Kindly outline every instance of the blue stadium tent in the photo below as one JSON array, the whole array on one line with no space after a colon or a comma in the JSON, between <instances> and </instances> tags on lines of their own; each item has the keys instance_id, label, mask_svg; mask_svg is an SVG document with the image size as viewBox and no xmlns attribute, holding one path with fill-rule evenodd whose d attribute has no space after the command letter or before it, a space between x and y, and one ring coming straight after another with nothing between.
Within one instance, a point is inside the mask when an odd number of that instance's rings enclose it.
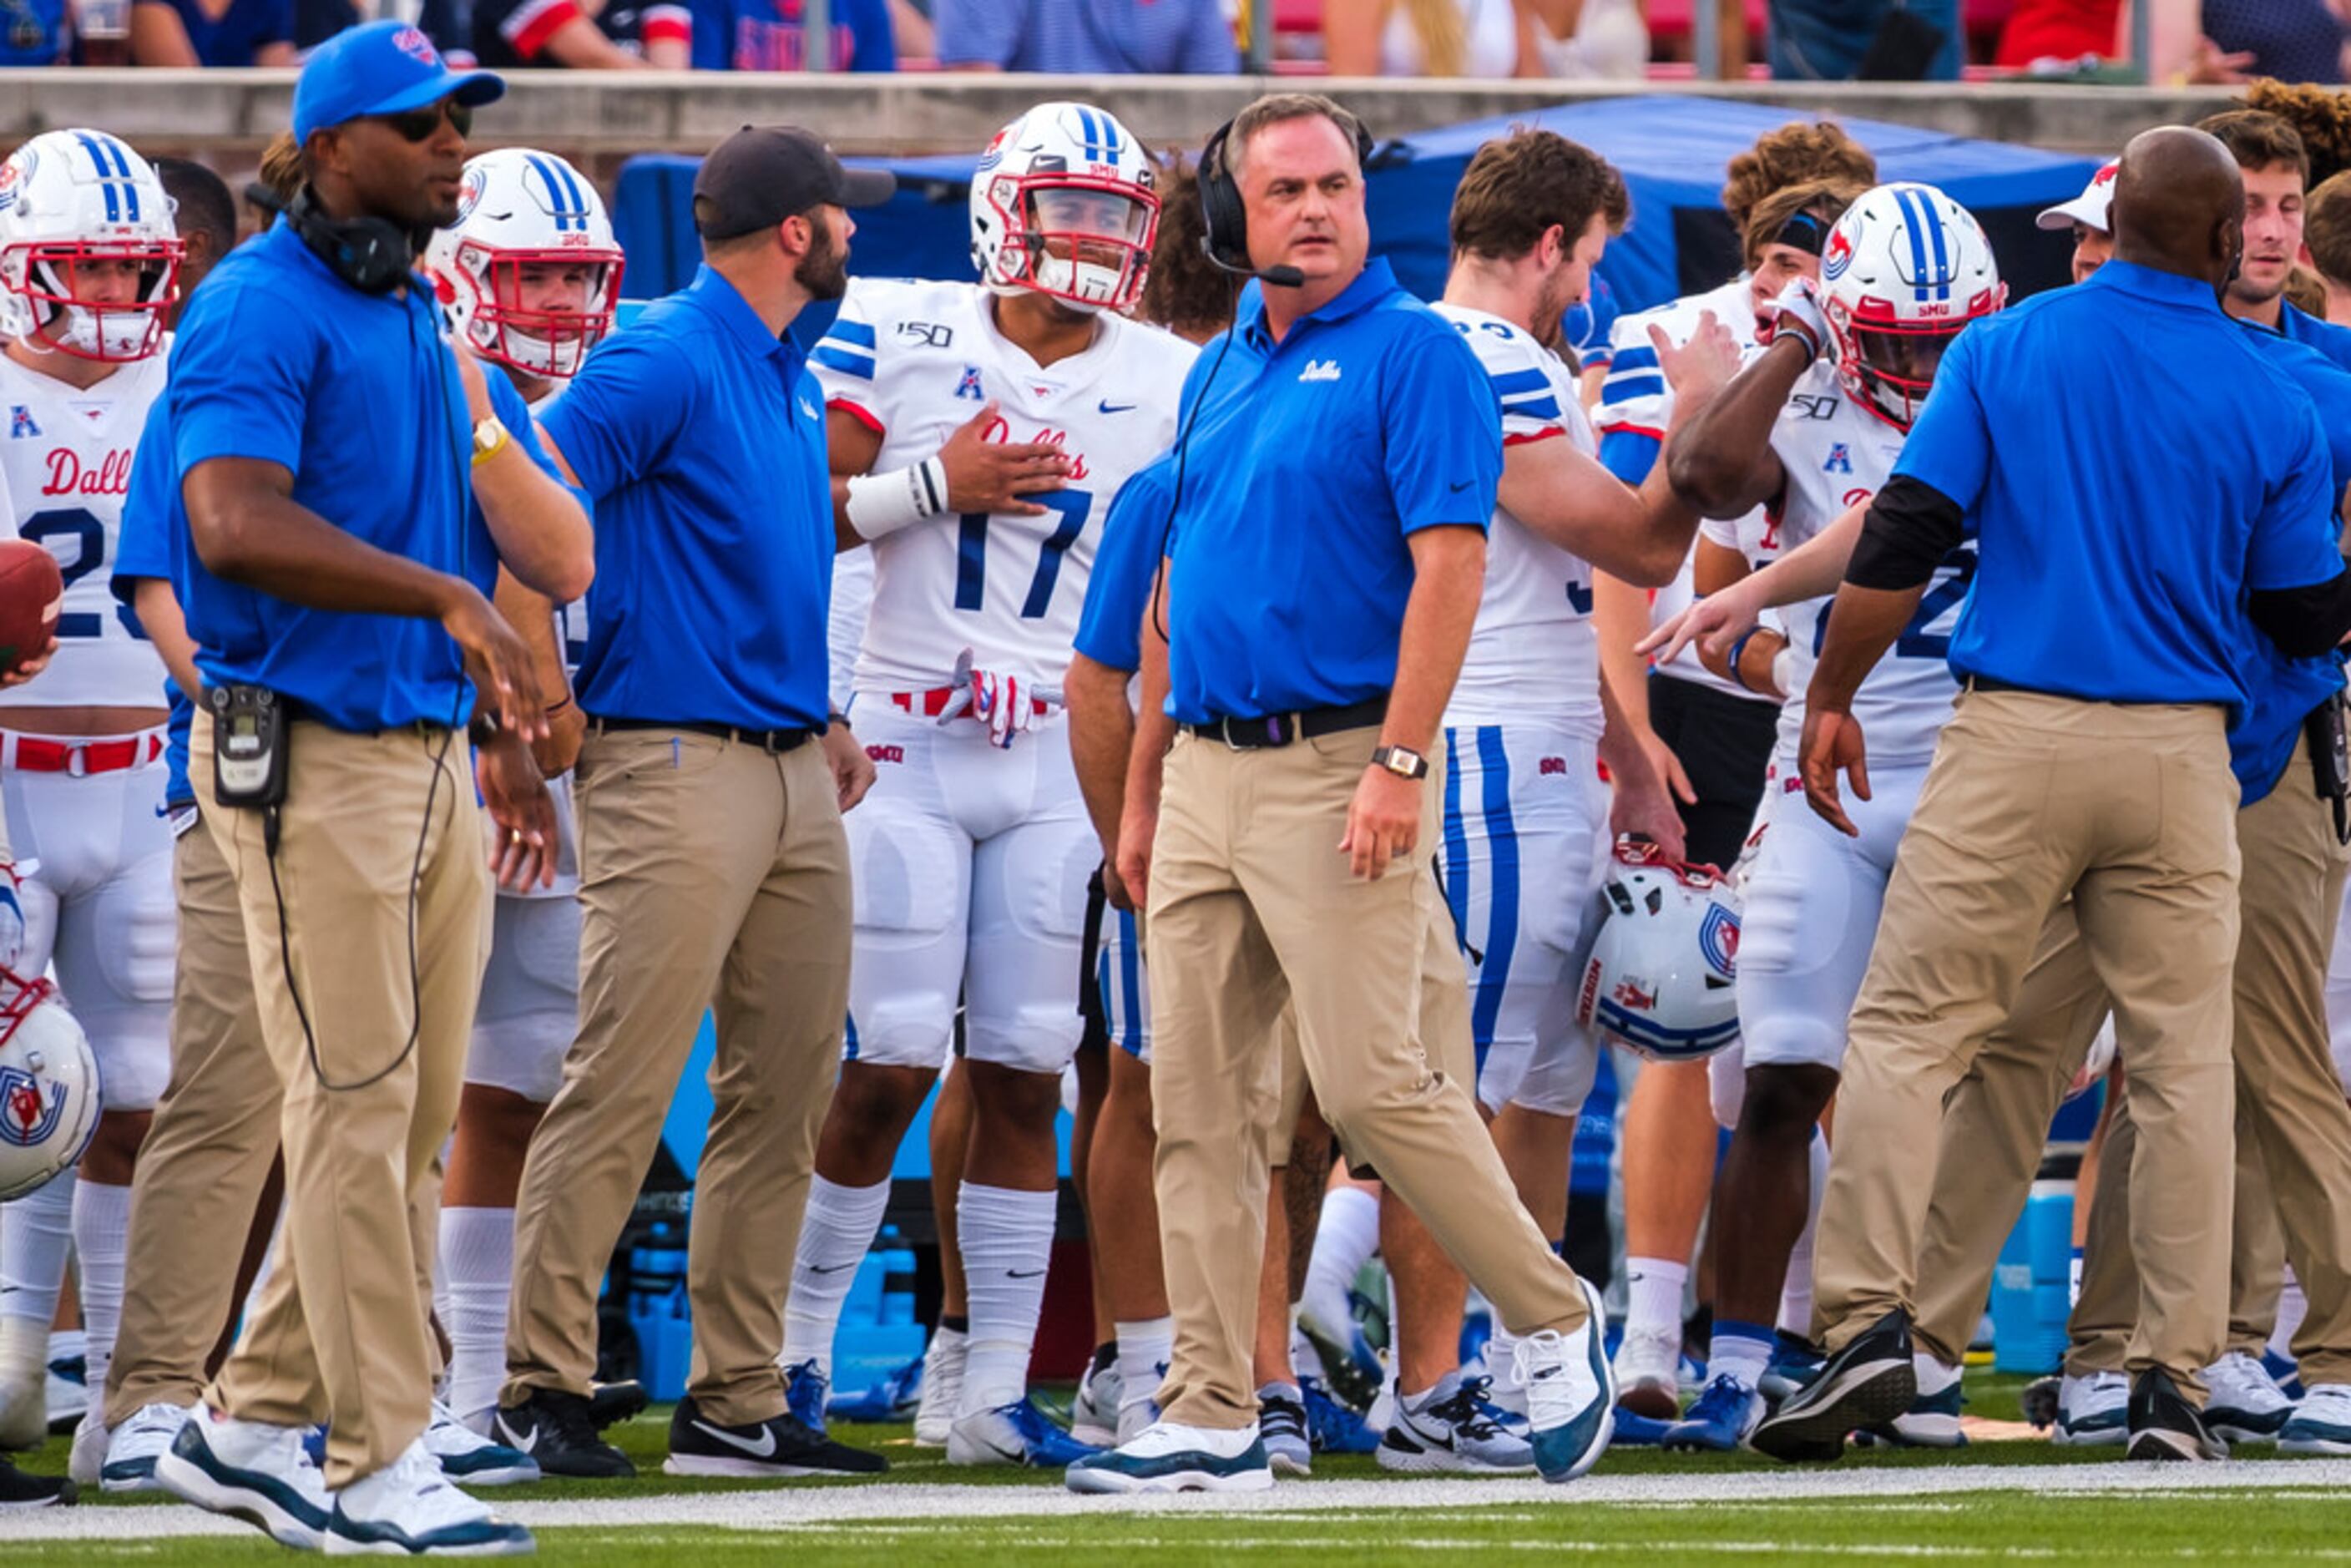
<instances>
[{"instance_id":1,"label":"blue stadium tent","mask_svg":"<svg viewBox=\"0 0 2351 1568\"><path fill-rule=\"evenodd\" d=\"M1728 161L1761 133L1796 116L1778 108L1689 97L1659 95L1582 101L1525 115L1477 121L1380 143L1369 182L1374 245L1414 290L1433 298L1441 288L1447 256L1446 218L1454 187L1479 145L1520 123L1552 129L1595 149L1624 172L1633 199L1634 219L1601 267L1623 308L1635 309L1719 283L1737 270L1736 245L1718 200ZM2037 211L2079 193L2099 160L1873 121L1853 120L1846 128L1878 156L1883 177L1938 183L1984 221L2015 294L2065 282L2068 249L2063 239L2033 229ZM897 173L902 189L889 204L859 214L852 271L872 275L970 278L965 201L975 154L865 162ZM696 255L689 200L695 159L646 155L623 166L614 205L616 228L629 258L628 291L633 298L658 296L690 280ZM813 311L796 334L808 342L830 318Z\"/></svg>"}]
</instances>

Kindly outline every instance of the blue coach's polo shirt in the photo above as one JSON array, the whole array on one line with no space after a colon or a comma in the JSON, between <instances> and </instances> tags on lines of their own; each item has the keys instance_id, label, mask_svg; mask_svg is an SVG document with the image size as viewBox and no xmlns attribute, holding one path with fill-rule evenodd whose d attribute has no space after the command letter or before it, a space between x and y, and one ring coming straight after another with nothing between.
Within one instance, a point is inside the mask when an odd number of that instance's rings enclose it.
<instances>
[{"instance_id":1,"label":"blue coach's polo shirt","mask_svg":"<svg viewBox=\"0 0 2351 1568\"><path fill-rule=\"evenodd\" d=\"M124 606L133 605L136 581L141 579L172 580L172 534L186 535L172 459L169 398L157 398L151 406L134 456L119 528L117 556L110 585ZM162 685L169 708L165 806L172 808L195 802L188 774L188 748L193 703L168 674Z\"/></svg>"},{"instance_id":2,"label":"blue coach's polo shirt","mask_svg":"<svg viewBox=\"0 0 2351 1568\"><path fill-rule=\"evenodd\" d=\"M1499 407L1484 371L1457 329L1400 287L1384 260L1375 260L1338 298L1293 323L1279 345L1269 336L1259 285L1245 289L1235 327L1197 358L1185 385L1185 407L1200 402L1188 442L1186 483L1169 559L1170 715L1193 723L1357 704L1393 686L1403 614L1415 575L1407 536L1436 525L1487 528L1502 465Z\"/></svg>"},{"instance_id":3,"label":"blue coach's polo shirt","mask_svg":"<svg viewBox=\"0 0 2351 1568\"><path fill-rule=\"evenodd\" d=\"M705 265L688 287L654 303L595 350L543 420L547 432L594 503L598 586L588 601L588 636L577 682L581 708L597 717L726 725L753 729L822 728L828 718L827 622L834 540L822 394L797 347L770 331L728 281Z\"/></svg>"},{"instance_id":4,"label":"blue coach's polo shirt","mask_svg":"<svg viewBox=\"0 0 2351 1568\"><path fill-rule=\"evenodd\" d=\"M2112 260L2084 284L2043 294L1969 328L1946 353L1926 405L1895 467L1956 501L1979 526L1979 568L1949 649L1952 672L2092 701L2243 704L2245 646L2256 632L2241 605L2245 590L2306 586L2335 577L2329 452L2312 402L2198 280Z\"/></svg>"},{"instance_id":5,"label":"blue coach's polo shirt","mask_svg":"<svg viewBox=\"0 0 2351 1568\"><path fill-rule=\"evenodd\" d=\"M1147 611L1168 533L1175 494L1176 463L1172 453L1133 474L1114 497L1106 518L1085 594L1074 650L1105 667L1132 674L1141 667L1141 621Z\"/></svg>"},{"instance_id":6,"label":"blue coach's polo shirt","mask_svg":"<svg viewBox=\"0 0 2351 1568\"><path fill-rule=\"evenodd\" d=\"M470 495L470 419L454 357L441 345L438 307L423 286L375 297L350 288L283 224L226 256L189 300L174 342L168 393L179 477L211 458L250 458L276 464L293 473L293 500L367 543L492 591L498 556ZM462 723L473 701L456 648L436 622L306 608L214 577L194 562L181 596L207 682L259 684L294 700L306 716L343 730L369 731L417 722ZM511 428L527 435L527 419L504 414Z\"/></svg>"},{"instance_id":7,"label":"blue coach's polo shirt","mask_svg":"<svg viewBox=\"0 0 2351 1568\"><path fill-rule=\"evenodd\" d=\"M2335 325L2298 308L2290 302L2282 302L2279 333L2288 340L2314 350L2338 367L2351 372L2351 329Z\"/></svg>"}]
</instances>

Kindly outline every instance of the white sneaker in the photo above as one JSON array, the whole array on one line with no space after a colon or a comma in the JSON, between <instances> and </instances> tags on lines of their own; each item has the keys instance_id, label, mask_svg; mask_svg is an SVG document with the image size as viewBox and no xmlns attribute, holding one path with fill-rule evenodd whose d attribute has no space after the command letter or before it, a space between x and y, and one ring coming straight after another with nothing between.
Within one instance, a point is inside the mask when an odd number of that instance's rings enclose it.
<instances>
[{"instance_id":1,"label":"white sneaker","mask_svg":"<svg viewBox=\"0 0 2351 1568\"><path fill-rule=\"evenodd\" d=\"M98 1480L102 1490L112 1494L161 1491L155 1478L156 1461L166 1452L193 1413L193 1407L158 1402L141 1407L121 1427L111 1430Z\"/></svg>"},{"instance_id":2,"label":"white sneaker","mask_svg":"<svg viewBox=\"0 0 2351 1568\"><path fill-rule=\"evenodd\" d=\"M1256 1424L1232 1430L1199 1428L1161 1422L1153 1425L1131 1442L1072 1463L1065 1473L1065 1483L1072 1492L1097 1494L1198 1491L1261 1491L1273 1487L1273 1474Z\"/></svg>"},{"instance_id":3,"label":"white sneaker","mask_svg":"<svg viewBox=\"0 0 2351 1568\"><path fill-rule=\"evenodd\" d=\"M459 1490L444 1477L439 1464L420 1437L392 1464L344 1488L336 1495L323 1545L328 1554L436 1554L478 1556L528 1554L535 1552L535 1541L525 1528L499 1519L487 1506Z\"/></svg>"},{"instance_id":4,"label":"white sneaker","mask_svg":"<svg viewBox=\"0 0 2351 1568\"><path fill-rule=\"evenodd\" d=\"M2303 1400L2279 1431L2278 1447L2282 1453L2351 1456L2351 1385L2320 1384L2309 1386Z\"/></svg>"},{"instance_id":5,"label":"white sneaker","mask_svg":"<svg viewBox=\"0 0 2351 1568\"><path fill-rule=\"evenodd\" d=\"M2101 1371L2080 1376L2066 1375L2061 1381L2053 1441L2067 1446L2122 1445L2127 1441L2130 1382L2126 1375L2118 1371Z\"/></svg>"},{"instance_id":6,"label":"white sneaker","mask_svg":"<svg viewBox=\"0 0 2351 1568\"><path fill-rule=\"evenodd\" d=\"M1682 1337L1678 1325L1669 1332L1627 1331L1620 1343L1614 1359L1613 1373L1619 1391L1617 1402L1637 1414L1657 1420L1676 1420L1681 1412L1678 1375L1681 1359Z\"/></svg>"},{"instance_id":7,"label":"white sneaker","mask_svg":"<svg viewBox=\"0 0 2351 1568\"><path fill-rule=\"evenodd\" d=\"M78 1486L93 1486L99 1484L109 1449L110 1433L95 1411L87 1411L74 1428L68 1455L68 1477Z\"/></svg>"},{"instance_id":8,"label":"white sneaker","mask_svg":"<svg viewBox=\"0 0 2351 1568\"><path fill-rule=\"evenodd\" d=\"M1118 1428L1123 1392L1123 1380L1115 1364L1095 1369L1091 1363L1074 1397L1071 1409L1071 1435L1080 1441L1099 1448L1112 1447L1121 1438Z\"/></svg>"},{"instance_id":9,"label":"white sneaker","mask_svg":"<svg viewBox=\"0 0 2351 1568\"><path fill-rule=\"evenodd\" d=\"M1517 1347L1518 1376L1527 1390L1532 1450L1538 1469L1546 1480L1561 1483L1584 1475L1604 1452L1613 1435L1614 1388L1610 1365L1603 1349L1605 1317L1598 1291L1580 1275L1577 1281L1587 1304L1587 1321L1570 1334L1548 1330L1522 1338Z\"/></svg>"},{"instance_id":10,"label":"white sneaker","mask_svg":"<svg viewBox=\"0 0 2351 1568\"><path fill-rule=\"evenodd\" d=\"M1455 1378L1449 1390L1439 1385L1416 1400L1398 1398L1394 1421L1386 1429L1375 1458L1381 1469L1408 1473L1510 1474L1530 1471L1536 1466L1529 1437L1510 1429L1501 1412L1485 1399L1488 1378Z\"/></svg>"},{"instance_id":11,"label":"white sneaker","mask_svg":"<svg viewBox=\"0 0 2351 1568\"><path fill-rule=\"evenodd\" d=\"M945 1447L959 1404L968 1343L964 1332L936 1329L925 1354L920 1396L914 1422L914 1441L920 1446Z\"/></svg>"},{"instance_id":12,"label":"white sneaker","mask_svg":"<svg viewBox=\"0 0 2351 1568\"><path fill-rule=\"evenodd\" d=\"M2295 1402L2281 1389L2258 1357L2239 1351L2228 1353L2204 1371L2209 1397L2203 1414L2208 1431L2231 1443L2275 1442L2296 1411Z\"/></svg>"},{"instance_id":13,"label":"white sneaker","mask_svg":"<svg viewBox=\"0 0 2351 1568\"><path fill-rule=\"evenodd\" d=\"M450 1480L472 1486L496 1486L531 1482L542 1479L541 1469L528 1454L479 1434L456 1417L445 1404L434 1400L427 1426L420 1440Z\"/></svg>"},{"instance_id":14,"label":"white sneaker","mask_svg":"<svg viewBox=\"0 0 2351 1568\"><path fill-rule=\"evenodd\" d=\"M235 1420L201 1406L183 1425L172 1445L156 1461L153 1477L162 1490L197 1506L255 1523L282 1545L313 1551L322 1545L334 1501L321 1475L304 1449L304 1428Z\"/></svg>"}]
</instances>

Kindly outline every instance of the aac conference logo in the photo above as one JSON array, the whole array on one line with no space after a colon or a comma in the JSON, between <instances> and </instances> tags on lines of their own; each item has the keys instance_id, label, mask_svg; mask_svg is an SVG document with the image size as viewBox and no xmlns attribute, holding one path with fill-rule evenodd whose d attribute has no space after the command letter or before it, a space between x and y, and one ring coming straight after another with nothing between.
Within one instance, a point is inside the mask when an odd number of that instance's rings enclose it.
<instances>
[{"instance_id":1,"label":"aac conference logo","mask_svg":"<svg viewBox=\"0 0 2351 1568\"><path fill-rule=\"evenodd\" d=\"M1833 231L1823 264L1823 275L1825 279L1833 282L1841 277L1849 267L1854 258L1854 248L1850 234L1841 226Z\"/></svg>"},{"instance_id":2,"label":"aac conference logo","mask_svg":"<svg viewBox=\"0 0 2351 1568\"><path fill-rule=\"evenodd\" d=\"M23 1068L0 1066L0 1141L24 1147L36 1147L47 1141L58 1124L68 1096L67 1085L56 1082L48 1085L46 1094L42 1083Z\"/></svg>"}]
</instances>

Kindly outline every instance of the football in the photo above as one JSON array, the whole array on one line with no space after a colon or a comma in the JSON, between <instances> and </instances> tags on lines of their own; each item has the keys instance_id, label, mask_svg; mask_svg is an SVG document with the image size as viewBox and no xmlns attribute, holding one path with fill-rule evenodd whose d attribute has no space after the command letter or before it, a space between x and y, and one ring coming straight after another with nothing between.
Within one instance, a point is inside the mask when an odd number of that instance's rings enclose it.
<instances>
[{"instance_id":1,"label":"football","mask_svg":"<svg viewBox=\"0 0 2351 1568\"><path fill-rule=\"evenodd\" d=\"M14 671L46 647L55 633L61 612L64 589L62 575L55 559L43 546L21 538L0 541L0 670Z\"/></svg>"}]
</instances>

